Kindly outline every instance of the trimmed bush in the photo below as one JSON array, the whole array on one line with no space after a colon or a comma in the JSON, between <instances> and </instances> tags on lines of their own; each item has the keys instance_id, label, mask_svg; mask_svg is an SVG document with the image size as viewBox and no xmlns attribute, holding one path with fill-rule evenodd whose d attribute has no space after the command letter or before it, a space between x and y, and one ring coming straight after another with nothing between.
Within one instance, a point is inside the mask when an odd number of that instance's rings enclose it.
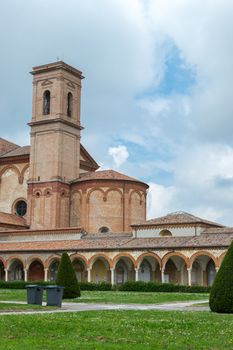
<instances>
[{"instance_id":1,"label":"trimmed bush","mask_svg":"<svg viewBox=\"0 0 233 350\"><path fill-rule=\"evenodd\" d=\"M1 281L0 279L0 288L3 289L25 289L27 285L37 284L40 285L45 286L50 285L54 285L54 282L35 281L26 281L28 282L22 281Z\"/></svg>"},{"instance_id":2,"label":"trimmed bush","mask_svg":"<svg viewBox=\"0 0 233 350\"><path fill-rule=\"evenodd\" d=\"M211 288L210 287L196 286L177 285L166 283L166 284L151 282L140 282L142 281L136 282L130 281L120 285L115 285L113 286L109 283L98 283L98 284L90 282L79 282L80 290L93 291L124 291L147 292L164 292L197 293L206 293L210 292ZM33 284L37 284L45 286L54 284L54 282L48 282L34 281L30 282L18 281L14 281L10 282L0 281L0 288L8 289L22 289L26 288L26 285Z\"/></svg>"},{"instance_id":3,"label":"trimmed bush","mask_svg":"<svg viewBox=\"0 0 233 350\"><path fill-rule=\"evenodd\" d=\"M211 311L221 313L233 313L233 242L232 242L225 256L218 272L213 283L211 290L209 302L210 307Z\"/></svg>"},{"instance_id":4,"label":"trimmed bush","mask_svg":"<svg viewBox=\"0 0 233 350\"><path fill-rule=\"evenodd\" d=\"M81 293L80 294L80 289L74 269L69 256L66 252L64 253L63 253L58 267L58 271L56 280L56 284L64 287L63 295L63 299L68 298L73 298L80 297Z\"/></svg>"},{"instance_id":5,"label":"trimmed bush","mask_svg":"<svg viewBox=\"0 0 233 350\"><path fill-rule=\"evenodd\" d=\"M132 281L128 281L130 282L126 282L123 284L118 286L118 290L121 291L127 291L148 292L165 292L196 293L206 293L210 292L210 287L198 286L194 286L178 285L167 283L145 282L140 281L136 282Z\"/></svg>"},{"instance_id":6,"label":"trimmed bush","mask_svg":"<svg viewBox=\"0 0 233 350\"><path fill-rule=\"evenodd\" d=\"M80 284L80 288L81 290L92 291L111 291L112 289L112 285L109 283L99 283L85 282L81 282Z\"/></svg>"}]
</instances>

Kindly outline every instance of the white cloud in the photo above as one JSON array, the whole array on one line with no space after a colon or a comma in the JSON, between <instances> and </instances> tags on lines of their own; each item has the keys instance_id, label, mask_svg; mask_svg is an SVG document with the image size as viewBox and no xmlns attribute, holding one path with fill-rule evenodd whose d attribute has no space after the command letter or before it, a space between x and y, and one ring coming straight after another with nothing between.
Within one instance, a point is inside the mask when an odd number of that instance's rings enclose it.
<instances>
[{"instance_id":1,"label":"white cloud","mask_svg":"<svg viewBox=\"0 0 233 350\"><path fill-rule=\"evenodd\" d=\"M176 192L176 190L174 186L165 187L165 186L154 183L149 183L150 189L149 187L148 198L147 217L148 219L158 217L166 214L173 211L172 206L172 204L173 198Z\"/></svg>"},{"instance_id":2,"label":"white cloud","mask_svg":"<svg viewBox=\"0 0 233 350\"><path fill-rule=\"evenodd\" d=\"M99 0L87 0L47 1L13 0L0 6L0 32L5 34L1 45L0 74L1 136L23 144L28 132L25 122L30 120L31 102L31 79L27 72L35 65L53 61L58 56L83 71L87 79L83 81L82 98L82 123L85 127L81 141L100 164L108 164L110 154L116 167L122 167L134 177L143 176L142 180L151 182L148 217L152 217L172 211L183 210L206 215L211 219L217 219L232 224L233 141L232 137L233 121L232 85L233 67L233 43L231 39L233 28L233 2L229 0L206 0L204 6L202 0ZM184 64L195 72L195 83L189 91L158 94L156 89L165 76L167 57L175 46ZM111 147L118 142L136 144L141 150L129 159L128 149L124 146ZM163 178L171 173L170 183Z\"/></svg>"},{"instance_id":3,"label":"white cloud","mask_svg":"<svg viewBox=\"0 0 233 350\"><path fill-rule=\"evenodd\" d=\"M122 145L121 145L114 147L110 147L108 151L108 154L112 156L116 167L120 167L123 163L125 163L129 156L129 154L126 146Z\"/></svg>"}]
</instances>

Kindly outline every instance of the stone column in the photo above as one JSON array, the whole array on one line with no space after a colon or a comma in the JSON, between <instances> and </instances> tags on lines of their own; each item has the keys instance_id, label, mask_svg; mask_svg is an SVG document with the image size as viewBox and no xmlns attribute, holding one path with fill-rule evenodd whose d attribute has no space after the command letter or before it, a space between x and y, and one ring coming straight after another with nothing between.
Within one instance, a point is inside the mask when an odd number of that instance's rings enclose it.
<instances>
[{"instance_id":1,"label":"stone column","mask_svg":"<svg viewBox=\"0 0 233 350\"><path fill-rule=\"evenodd\" d=\"M27 282L28 280L28 271L25 267L24 272L24 281Z\"/></svg>"},{"instance_id":2,"label":"stone column","mask_svg":"<svg viewBox=\"0 0 233 350\"><path fill-rule=\"evenodd\" d=\"M180 268L182 269L178 270L180 273L180 282L179 282L182 286L184 283L184 276L183 275L184 269Z\"/></svg>"},{"instance_id":3,"label":"stone column","mask_svg":"<svg viewBox=\"0 0 233 350\"><path fill-rule=\"evenodd\" d=\"M164 274L165 268L161 268L161 282L164 283Z\"/></svg>"},{"instance_id":4,"label":"stone column","mask_svg":"<svg viewBox=\"0 0 233 350\"><path fill-rule=\"evenodd\" d=\"M219 268L220 267L215 267L216 274L218 272Z\"/></svg>"},{"instance_id":5,"label":"stone column","mask_svg":"<svg viewBox=\"0 0 233 350\"><path fill-rule=\"evenodd\" d=\"M110 269L111 273L111 284L114 285L115 283L115 272L114 268L112 268Z\"/></svg>"},{"instance_id":6,"label":"stone column","mask_svg":"<svg viewBox=\"0 0 233 350\"><path fill-rule=\"evenodd\" d=\"M201 280L200 283L201 281L201 286L204 286L204 270L201 269L201 274L200 272L201 276Z\"/></svg>"},{"instance_id":7,"label":"stone column","mask_svg":"<svg viewBox=\"0 0 233 350\"><path fill-rule=\"evenodd\" d=\"M87 271L88 274L87 279L88 282L91 282L91 268L88 268Z\"/></svg>"},{"instance_id":8,"label":"stone column","mask_svg":"<svg viewBox=\"0 0 233 350\"><path fill-rule=\"evenodd\" d=\"M45 268L44 271L44 281L46 281L47 283L48 279L48 268Z\"/></svg>"},{"instance_id":9,"label":"stone column","mask_svg":"<svg viewBox=\"0 0 233 350\"><path fill-rule=\"evenodd\" d=\"M139 269L137 268L135 268L135 280L136 282L139 281Z\"/></svg>"},{"instance_id":10,"label":"stone column","mask_svg":"<svg viewBox=\"0 0 233 350\"><path fill-rule=\"evenodd\" d=\"M193 268L187 268L188 274L188 285L191 286L192 284L192 280L191 276L193 275L191 275L192 269Z\"/></svg>"},{"instance_id":11,"label":"stone column","mask_svg":"<svg viewBox=\"0 0 233 350\"><path fill-rule=\"evenodd\" d=\"M5 273L5 280L7 283L8 279L8 269L6 268L4 269Z\"/></svg>"}]
</instances>

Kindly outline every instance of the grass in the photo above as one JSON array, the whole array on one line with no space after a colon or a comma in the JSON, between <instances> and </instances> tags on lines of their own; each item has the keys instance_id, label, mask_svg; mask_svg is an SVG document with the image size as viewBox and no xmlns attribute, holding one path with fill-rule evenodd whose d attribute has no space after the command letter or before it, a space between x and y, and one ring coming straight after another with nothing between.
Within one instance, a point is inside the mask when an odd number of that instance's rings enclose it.
<instances>
[{"instance_id":1,"label":"grass","mask_svg":"<svg viewBox=\"0 0 233 350\"><path fill-rule=\"evenodd\" d=\"M3 312L18 311L24 311L37 310L44 311L54 309L54 307L50 307L37 305L19 304L13 303L1 303L0 301L0 315L2 311Z\"/></svg>"},{"instance_id":2,"label":"grass","mask_svg":"<svg viewBox=\"0 0 233 350\"><path fill-rule=\"evenodd\" d=\"M73 299L71 301L90 303L111 303L122 304L126 303L145 304L155 304L160 303L181 301L198 300L208 299L208 294L190 293L174 293L138 292L117 292L107 291L103 292L97 291L83 291L81 294L81 298Z\"/></svg>"},{"instance_id":3,"label":"grass","mask_svg":"<svg viewBox=\"0 0 233 350\"><path fill-rule=\"evenodd\" d=\"M0 332L1 336L0 349L8 350L12 349L17 350L32 349L55 350L59 349L72 350L76 349L83 350L114 350L118 349L131 350L147 350L151 349L172 350L229 350L233 348L233 315L224 315L207 312L133 311L94 311L92 312L68 313L55 314L15 315L0 316Z\"/></svg>"},{"instance_id":4,"label":"grass","mask_svg":"<svg viewBox=\"0 0 233 350\"><path fill-rule=\"evenodd\" d=\"M208 294L204 293L154 293L150 292L146 293L140 292L126 292L104 291L81 291L81 298L75 299L70 299L70 301L90 303L133 303L150 304L159 303L180 301L197 300L203 300L208 299ZM0 289L0 300L9 301L26 301L26 290Z\"/></svg>"}]
</instances>

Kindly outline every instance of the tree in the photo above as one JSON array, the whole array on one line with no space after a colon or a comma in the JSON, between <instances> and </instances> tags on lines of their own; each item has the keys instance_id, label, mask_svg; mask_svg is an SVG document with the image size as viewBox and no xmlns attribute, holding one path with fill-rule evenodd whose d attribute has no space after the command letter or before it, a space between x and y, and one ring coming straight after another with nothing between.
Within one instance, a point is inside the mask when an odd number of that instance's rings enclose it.
<instances>
[{"instance_id":1,"label":"tree","mask_svg":"<svg viewBox=\"0 0 233 350\"><path fill-rule=\"evenodd\" d=\"M63 299L68 298L73 298L80 297L81 295L80 291L80 287L72 264L69 256L66 252L62 254L61 260L59 264L57 276L56 280L56 284L64 287L63 295Z\"/></svg>"},{"instance_id":2,"label":"tree","mask_svg":"<svg viewBox=\"0 0 233 350\"><path fill-rule=\"evenodd\" d=\"M233 242L232 242L225 256L211 288L209 303L211 311L221 313L233 313Z\"/></svg>"}]
</instances>

